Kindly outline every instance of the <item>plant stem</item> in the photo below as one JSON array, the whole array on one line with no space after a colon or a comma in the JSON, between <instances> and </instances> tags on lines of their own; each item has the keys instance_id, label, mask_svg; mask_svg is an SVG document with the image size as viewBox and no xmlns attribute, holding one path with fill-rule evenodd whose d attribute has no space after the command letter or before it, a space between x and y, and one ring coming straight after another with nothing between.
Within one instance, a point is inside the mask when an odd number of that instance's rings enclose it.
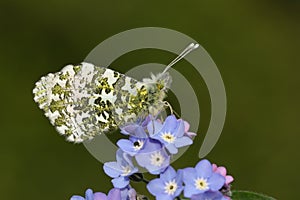
<instances>
[{"instance_id":1,"label":"plant stem","mask_svg":"<svg viewBox=\"0 0 300 200\"><path fill-rule=\"evenodd\" d=\"M143 178L142 181L147 184L149 183L149 181Z\"/></svg>"}]
</instances>

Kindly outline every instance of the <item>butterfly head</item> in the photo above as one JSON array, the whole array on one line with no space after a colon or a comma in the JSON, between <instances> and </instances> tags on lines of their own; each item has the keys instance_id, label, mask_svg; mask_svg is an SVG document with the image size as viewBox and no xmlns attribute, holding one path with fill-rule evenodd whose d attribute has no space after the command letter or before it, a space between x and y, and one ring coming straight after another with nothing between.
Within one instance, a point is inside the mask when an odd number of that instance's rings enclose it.
<instances>
[{"instance_id":1,"label":"butterfly head","mask_svg":"<svg viewBox=\"0 0 300 200\"><path fill-rule=\"evenodd\" d=\"M168 90L170 87L172 81L171 76L167 73L160 73L156 75L152 74L151 73L151 78L146 78L142 80L145 85L149 94L148 96L149 108L149 113L155 115L159 113L162 109L164 105L164 99Z\"/></svg>"}]
</instances>

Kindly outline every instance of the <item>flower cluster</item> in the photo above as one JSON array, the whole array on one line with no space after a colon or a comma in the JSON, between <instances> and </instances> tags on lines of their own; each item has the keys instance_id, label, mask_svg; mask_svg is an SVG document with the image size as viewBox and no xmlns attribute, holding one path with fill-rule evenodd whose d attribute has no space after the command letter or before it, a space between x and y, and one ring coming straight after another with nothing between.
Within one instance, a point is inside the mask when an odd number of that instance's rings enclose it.
<instances>
[{"instance_id":1,"label":"flower cluster","mask_svg":"<svg viewBox=\"0 0 300 200\"><path fill-rule=\"evenodd\" d=\"M170 164L170 160L171 156L178 153L178 149L192 144L195 133L189 132L189 124L185 121L181 119L177 119L174 115L170 115L163 121L155 119L151 116L139 122L133 124L129 124L121 128L121 133L129 137L126 139L120 139L117 143L119 148L116 154L116 161L105 163L103 167L105 173L112 178L113 189L106 195L102 193L94 193L90 190L86 190L86 197L74 196L70 200L133 200L137 199L137 195L134 189L130 185L130 181L135 181L146 182L148 191L159 200L167 200L180 199L180 195L193 200L201 199L222 200L226 200L230 199L230 185L233 180L232 176L227 175L226 169L210 163L208 160L201 160L194 168L190 167L183 169L175 170ZM138 173L141 167L151 174L160 176L150 181L146 181L143 177L141 173ZM138 166L134 166L134 159Z\"/></svg>"},{"instance_id":2,"label":"flower cluster","mask_svg":"<svg viewBox=\"0 0 300 200\"><path fill-rule=\"evenodd\" d=\"M90 189L87 189L85 193L85 198L81 196L76 195L72 196L70 200L125 200L136 200L136 195L137 197L136 191L132 188L129 189L127 186L126 188L122 189L123 190L114 188L109 191L108 195L105 194L101 192L92 193L94 192Z\"/></svg>"},{"instance_id":3,"label":"flower cluster","mask_svg":"<svg viewBox=\"0 0 300 200\"><path fill-rule=\"evenodd\" d=\"M117 142L117 144L122 151L126 154L134 157L138 164L140 166L147 169L148 172L156 175L161 173L169 166L170 162L170 155L178 153L178 148L190 145L194 142L186 133L189 131L185 128L185 122L181 119L178 120L174 115L169 115L166 119L163 124L160 120L155 120L149 115L142 123L138 124L131 124L121 128L121 134L129 135L129 139L122 139ZM106 169L106 163L103 168Z\"/></svg>"}]
</instances>

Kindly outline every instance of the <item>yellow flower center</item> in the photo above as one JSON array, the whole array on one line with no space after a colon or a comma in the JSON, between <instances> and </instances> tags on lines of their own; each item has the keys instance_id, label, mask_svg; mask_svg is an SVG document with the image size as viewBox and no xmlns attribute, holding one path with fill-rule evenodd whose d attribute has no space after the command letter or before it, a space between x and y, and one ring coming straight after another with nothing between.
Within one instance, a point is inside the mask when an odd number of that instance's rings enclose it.
<instances>
[{"instance_id":1,"label":"yellow flower center","mask_svg":"<svg viewBox=\"0 0 300 200\"><path fill-rule=\"evenodd\" d=\"M126 176L130 174L131 172L131 168L128 164L128 166L122 166L122 170L123 170L122 176Z\"/></svg>"},{"instance_id":2,"label":"yellow flower center","mask_svg":"<svg viewBox=\"0 0 300 200\"><path fill-rule=\"evenodd\" d=\"M173 195L176 191L178 187L176 182L175 179L171 181L165 183L165 188L164 186L165 192L166 193L169 195Z\"/></svg>"},{"instance_id":3,"label":"yellow flower center","mask_svg":"<svg viewBox=\"0 0 300 200\"><path fill-rule=\"evenodd\" d=\"M195 187L199 190L207 190L209 189L208 185L209 185L207 181L207 179L201 178L197 178L195 181Z\"/></svg>"},{"instance_id":4,"label":"yellow flower center","mask_svg":"<svg viewBox=\"0 0 300 200\"><path fill-rule=\"evenodd\" d=\"M160 167L163 163L165 159L164 158L161 154L161 152L156 152L152 154L151 153L150 160L151 158L151 163L152 165Z\"/></svg>"},{"instance_id":5,"label":"yellow flower center","mask_svg":"<svg viewBox=\"0 0 300 200\"><path fill-rule=\"evenodd\" d=\"M162 139L168 143L173 143L175 140L175 138L171 133L167 132L165 134L164 132L161 136Z\"/></svg>"}]
</instances>

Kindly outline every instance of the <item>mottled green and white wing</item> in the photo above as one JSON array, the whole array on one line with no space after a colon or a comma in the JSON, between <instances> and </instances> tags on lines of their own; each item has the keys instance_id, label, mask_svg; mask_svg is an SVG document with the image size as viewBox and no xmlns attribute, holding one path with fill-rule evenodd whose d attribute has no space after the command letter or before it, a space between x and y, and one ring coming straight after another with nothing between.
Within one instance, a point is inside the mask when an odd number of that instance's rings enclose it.
<instances>
[{"instance_id":1,"label":"mottled green and white wing","mask_svg":"<svg viewBox=\"0 0 300 200\"><path fill-rule=\"evenodd\" d=\"M66 66L59 72L55 73L51 73L43 77L37 83L33 91L34 95L34 100L38 103L40 108L44 110L45 114L56 128L59 133L65 136L68 141L78 143L87 139L91 139L97 135L115 130L121 125L136 120L139 114L145 112L146 108L143 104L143 98L148 94L144 84L124 75L104 67L98 67L88 63L83 63L76 66L70 65Z\"/></svg>"}]
</instances>

